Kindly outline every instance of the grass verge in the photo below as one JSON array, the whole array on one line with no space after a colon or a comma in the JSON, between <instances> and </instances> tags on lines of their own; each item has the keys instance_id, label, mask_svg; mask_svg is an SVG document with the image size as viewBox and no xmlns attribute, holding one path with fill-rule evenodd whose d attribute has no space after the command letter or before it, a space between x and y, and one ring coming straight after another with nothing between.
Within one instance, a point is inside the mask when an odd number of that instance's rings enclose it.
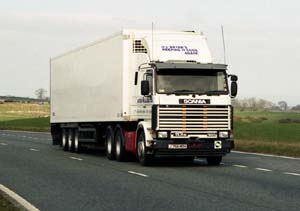
<instances>
[{"instance_id":1,"label":"grass verge","mask_svg":"<svg viewBox=\"0 0 300 211\"><path fill-rule=\"evenodd\" d=\"M31 118L17 119L12 120L0 121L0 129L3 130L15 130L30 131L45 132L49 132L50 130L50 121L49 117L39 117L35 118Z\"/></svg>"},{"instance_id":2,"label":"grass verge","mask_svg":"<svg viewBox=\"0 0 300 211\"><path fill-rule=\"evenodd\" d=\"M249 122L235 121L234 126L234 134L236 139L243 140L259 140L269 142L281 142L282 144L289 143L300 143L300 124L283 124L275 122L261 122L263 123Z\"/></svg>"},{"instance_id":3,"label":"grass verge","mask_svg":"<svg viewBox=\"0 0 300 211\"><path fill-rule=\"evenodd\" d=\"M2 193L0 191L0 211L20 211L20 209L13 204L5 197L4 197Z\"/></svg>"},{"instance_id":4,"label":"grass verge","mask_svg":"<svg viewBox=\"0 0 300 211\"><path fill-rule=\"evenodd\" d=\"M300 157L300 143L285 143L278 141L280 142L271 142L259 140L254 141L248 140L235 140L235 150L249 152L254 152L279 155L285 156Z\"/></svg>"},{"instance_id":5,"label":"grass verge","mask_svg":"<svg viewBox=\"0 0 300 211\"><path fill-rule=\"evenodd\" d=\"M290 112L239 112L239 111L235 113L234 130L235 142L236 150L252 152L256 152L273 154L297 157L300 157L300 123L280 123L280 120L288 118L293 120L300 121L300 113Z\"/></svg>"}]
</instances>

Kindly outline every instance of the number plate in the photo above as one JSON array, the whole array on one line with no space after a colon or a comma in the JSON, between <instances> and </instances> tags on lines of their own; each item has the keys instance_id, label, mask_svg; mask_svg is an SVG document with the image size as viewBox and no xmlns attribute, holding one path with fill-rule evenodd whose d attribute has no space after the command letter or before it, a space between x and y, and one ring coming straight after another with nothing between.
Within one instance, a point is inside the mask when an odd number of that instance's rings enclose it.
<instances>
[{"instance_id":1,"label":"number plate","mask_svg":"<svg viewBox=\"0 0 300 211\"><path fill-rule=\"evenodd\" d=\"M187 144L169 144L168 147L168 149L187 149Z\"/></svg>"}]
</instances>

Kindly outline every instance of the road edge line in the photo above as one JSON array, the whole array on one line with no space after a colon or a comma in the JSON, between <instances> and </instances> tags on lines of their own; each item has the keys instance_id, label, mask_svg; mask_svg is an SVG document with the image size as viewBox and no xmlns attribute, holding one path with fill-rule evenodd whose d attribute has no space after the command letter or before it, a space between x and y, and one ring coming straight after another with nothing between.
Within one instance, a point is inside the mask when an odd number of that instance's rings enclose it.
<instances>
[{"instance_id":1,"label":"road edge line","mask_svg":"<svg viewBox=\"0 0 300 211\"><path fill-rule=\"evenodd\" d=\"M248 152L238 151L233 150L231 151L232 153L243 154L255 155L259 156L270 157L280 158L294 160L300 160L300 158L287 156L283 156L271 154L257 153L252 152Z\"/></svg>"},{"instance_id":2,"label":"road edge line","mask_svg":"<svg viewBox=\"0 0 300 211\"><path fill-rule=\"evenodd\" d=\"M1 184L0 185L0 192L4 193L10 199L14 202L15 202L20 206L26 210L31 211L40 211L40 210L19 195L8 188Z\"/></svg>"}]
</instances>

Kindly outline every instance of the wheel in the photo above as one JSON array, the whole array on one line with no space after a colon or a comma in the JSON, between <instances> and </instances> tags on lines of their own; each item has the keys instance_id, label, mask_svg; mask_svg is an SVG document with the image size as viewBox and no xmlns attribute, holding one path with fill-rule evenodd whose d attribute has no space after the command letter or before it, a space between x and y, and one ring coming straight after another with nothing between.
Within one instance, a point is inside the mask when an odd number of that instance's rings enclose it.
<instances>
[{"instance_id":1,"label":"wheel","mask_svg":"<svg viewBox=\"0 0 300 211\"><path fill-rule=\"evenodd\" d=\"M115 144L113 130L111 126L108 126L106 132L106 154L107 158L111 160L115 159Z\"/></svg>"},{"instance_id":2,"label":"wheel","mask_svg":"<svg viewBox=\"0 0 300 211\"><path fill-rule=\"evenodd\" d=\"M143 131L138 134L138 140L137 153L138 159L141 165L146 166L150 165L152 161L152 155L147 154L145 142L145 135Z\"/></svg>"},{"instance_id":3,"label":"wheel","mask_svg":"<svg viewBox=\"0 0 300 211\"><path fill-rule=\"evenodd\" d=\"M74 152L74 129L70 128L68 134L69 134L68 137L68 149L70 152Z\"/></svg>"},{"instance_id":4,"label":"wheel","mask_svg":"<svg viewBox=\"0 0 300 211\"><path fill-rule=\"evenodd\" d=\"M220 164L222 160L222 156L217 156L213 157L207 157L207 161L208 165L212 166L216 166L220 165Z\"/></svg>"},{"instance_id":5,"label":"wheel","mask_svg":"<svg viewBox=\"0 0 300 211\"><path fill-rule=\"evenodd\" d=\"M79 134L78 129L75 129L74 134L74 152L79 153L82 151L81 144L80 146L79 139Z\"/></svg>"},{"instance_id":6,"label":"wheel","mask_svg":"<svg viewBox=\"0 0 300 211\"><path fill-rule=\"evenodd\" d=\"M62 147L64 151L67 151L68 149L68 131L66 129L62 129Z\"/></svg>"},{"instance_id":7,"label":"wheel","mask_svg":"<svg viewBox=\"0 0 300 211\"><path fill-rule=\"evenodd\" d=\"M125 147L124 138L121 127L120 126L116 128L115 133L114 139L115 141L115 149L116 155L115 153L116 159L116 160L121 162L124 161L125 161L126 157L126 152Z\"/></svg>"}]
</instances>

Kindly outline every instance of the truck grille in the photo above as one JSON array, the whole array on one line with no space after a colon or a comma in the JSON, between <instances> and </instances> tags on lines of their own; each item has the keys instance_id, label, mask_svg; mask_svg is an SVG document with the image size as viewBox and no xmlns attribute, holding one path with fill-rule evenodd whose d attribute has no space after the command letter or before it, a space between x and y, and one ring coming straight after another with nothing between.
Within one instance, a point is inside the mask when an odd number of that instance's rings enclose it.
<instances>
[{"instance_id":1,"label":"truck grille","mask_svg":"<svg viewBox=\"0 0 300 211\"><path fill-rule=\"evenodd\" d=\"M230 106L223 106L201 105L159 105L157 111L158 115L157 122L158 130L181 131L188 135L186 136L195 135L200 136L206 134L206 135L202 137L207 137L207 133L215 137L218 131L226 131L230 130L231 125Z\"/></svg>"}]
</instances>

